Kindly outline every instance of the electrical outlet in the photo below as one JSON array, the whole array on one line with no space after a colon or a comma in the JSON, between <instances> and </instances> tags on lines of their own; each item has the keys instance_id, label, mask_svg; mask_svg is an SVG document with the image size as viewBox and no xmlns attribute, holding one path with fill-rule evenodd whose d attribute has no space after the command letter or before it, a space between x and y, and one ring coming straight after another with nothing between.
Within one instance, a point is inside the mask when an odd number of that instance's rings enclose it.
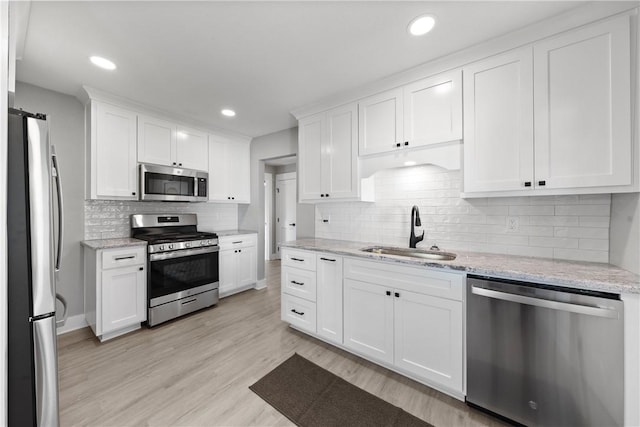
<instances>
[{"instance_id":1,"label":"electrical outlet","mask_svg":"<svg viewBox=\"0 0 640 427\"><path fill-rule=\"evenodd\" d=\"M519 218L517 217L507 217L507 221L506 225L508 233L509 232L517 232L519 229Z\"/></svg>"}]
</instances>

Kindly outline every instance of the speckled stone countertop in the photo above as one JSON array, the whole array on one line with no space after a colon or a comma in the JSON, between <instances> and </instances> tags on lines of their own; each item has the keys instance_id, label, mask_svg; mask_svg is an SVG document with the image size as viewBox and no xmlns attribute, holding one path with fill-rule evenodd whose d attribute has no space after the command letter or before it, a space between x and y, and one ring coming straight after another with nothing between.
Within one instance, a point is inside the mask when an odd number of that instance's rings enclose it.
<instances>
[{"instance_id":1,"label":"speckled stone countertop","mask_svg":"<svg viewBox=\"0 0 640 427\"><path fill-rule=\"evenodd\" d=\"M362 252L362 248L381 245L370 243L323 239L302 239L281 244L285 247L333 253L339 255L350 256L411 265L454 270L473 274L583 289L616 293L640 294L640 276L610 264L569 261L486 253L451 251L457 254L456 259L451 261L438 261L381 254Z\"/></svg>"},{"instance_id":2,"label":"speckled stone countertop","mask_svg":"<svg viewBox=\"0 0 640 427\"><path fill-rule=\"evenodd\" d=\"M218 236L219 237L223 237L239 235L248 234L257 234L257 231L252 230L248 230L236 229L234 230L229 230L215 231L215 232Z\"/></svg>"},{"instance_id":3,"label":"speckled stone countertop","mask_svg":"<svg viewBox=\"0 0 640 427\"><path fill-rule=\"evenodd\" d=\"M146 246L148 242L133 238L113 238L111 239L105 239L87 240L81 241L81 245L82 245L95 250L104 249L123 247L142 246Z\"/></svg>"}]
</instances>

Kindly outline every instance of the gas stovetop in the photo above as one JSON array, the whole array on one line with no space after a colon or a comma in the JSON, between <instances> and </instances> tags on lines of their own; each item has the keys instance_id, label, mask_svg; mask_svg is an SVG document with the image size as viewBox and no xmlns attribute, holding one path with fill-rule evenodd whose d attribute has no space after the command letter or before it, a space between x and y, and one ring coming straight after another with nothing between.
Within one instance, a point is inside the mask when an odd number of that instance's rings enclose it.
<instances>
[{"instance_id":1,"label":"gas stovetop","mask_svg":"<svg viewBox=\"0 0 640 427\"><path fill-rule=\"evenodd\" d=\"M137 214L131 216L132 228L132 237L149 242L148 249L148 253L154 253L213 246L217 246L218 242L218 236L214 233L197 231L195 214L169 215L143 215Z\"/></svg>"}]
</instances>

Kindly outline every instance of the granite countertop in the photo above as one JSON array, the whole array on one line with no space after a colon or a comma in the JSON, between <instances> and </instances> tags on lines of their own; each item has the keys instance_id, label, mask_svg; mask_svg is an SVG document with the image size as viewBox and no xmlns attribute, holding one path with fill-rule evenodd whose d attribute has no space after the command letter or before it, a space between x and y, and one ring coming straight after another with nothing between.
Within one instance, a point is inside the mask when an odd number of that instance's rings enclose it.
<instances>
[{"instance_id":1,"label":"granite countertop","mask_svg":"<svg viewBox=\"0 0 640 427\"><path fill-rule=\"evenodd\" d=\"M257 231L252 230L234 229L232 230L227 230L215 231L215 232L218 236L219 237L223 237L239 235L250 234L257 234Z\"/></svg>"},{"instance_id":2,"label":"granite countertop","mask_svg":"<svg viewBox=\"0 0 640 427\"><path fill-rule=\"evenodd\" d=\"M81 241L81 245L82 245L95 250L101 249L105 249L123 247L142 246L146 246L148 242L133 238L113 238L111 239L105 239L87 240Z\"/></svg>"},{"instance_id":3,"label":"granite countertop","mask_svg":"<svg viewBox=\"0 0 640 427\"><path fill-rule=\"evenodd\" d=\"M359 249L380 245L375 243L355 242L325 239L302 239L283 243L284 247L326 252L342 255L434 268L440 268L481 275L590 290L617 293L627 293L640 294L640 276L610 264L569 261L498 254L456 251L457 257L451 261L439 261L363 252Z\"/></svg>"}]
</instances>

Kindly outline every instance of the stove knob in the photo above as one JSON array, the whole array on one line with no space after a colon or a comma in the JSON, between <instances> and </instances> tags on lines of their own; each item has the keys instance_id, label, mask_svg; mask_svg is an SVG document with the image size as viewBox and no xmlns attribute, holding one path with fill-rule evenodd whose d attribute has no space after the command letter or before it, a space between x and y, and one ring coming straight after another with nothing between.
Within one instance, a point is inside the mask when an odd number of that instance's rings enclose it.
<instances>
[{"instance_id":1,"label":"stove knob","mask_svg":"<svg viewBox=\"0 0 640 427\"><path fill-rule=\"evenodd\" d=\"M159 251L160 249L161 251L165 249L165 246L164 245L160 245L159 247Z\"/></svg>"},{"instance_id":2,"label":"stove knob","mask_svg":"<svg viewBox=\"0 0 640 427\"><path fill-rule=\"evenodd\" d=\"M201 240L203 241L200 241L200 245L203 246L205 246L207 242L205 240Z\"/></svg>"},{"instance_id":3,"label":"stove knob","mask_svg":"<svg viewBox=\"0 0 640 427\"><path fill-rule=\"evenodd\" d=\"M183 245L187 248L191 247L191 243L189 242L187 242Z\"/></svg>"},{"instance_id":4,"label":"stove knob","mask_svg":"<svg viewBox=\"0 0 640 427\"><path fill-rule=\"evenodd\" d=\"M174 247L174 245L173 244L169 244L168 247L168 249L173 249Z\"/></svg>"},{"instance_id":5,"label":"stove knob","mask_svg":"<svg viewBox=\"0 0 640 427\"><path fill-rule=\"evenodd\" d=\"M203 244L210 245L211 243L211 241L209 240L205 240Z\"/></svg>"}]
</instances>

